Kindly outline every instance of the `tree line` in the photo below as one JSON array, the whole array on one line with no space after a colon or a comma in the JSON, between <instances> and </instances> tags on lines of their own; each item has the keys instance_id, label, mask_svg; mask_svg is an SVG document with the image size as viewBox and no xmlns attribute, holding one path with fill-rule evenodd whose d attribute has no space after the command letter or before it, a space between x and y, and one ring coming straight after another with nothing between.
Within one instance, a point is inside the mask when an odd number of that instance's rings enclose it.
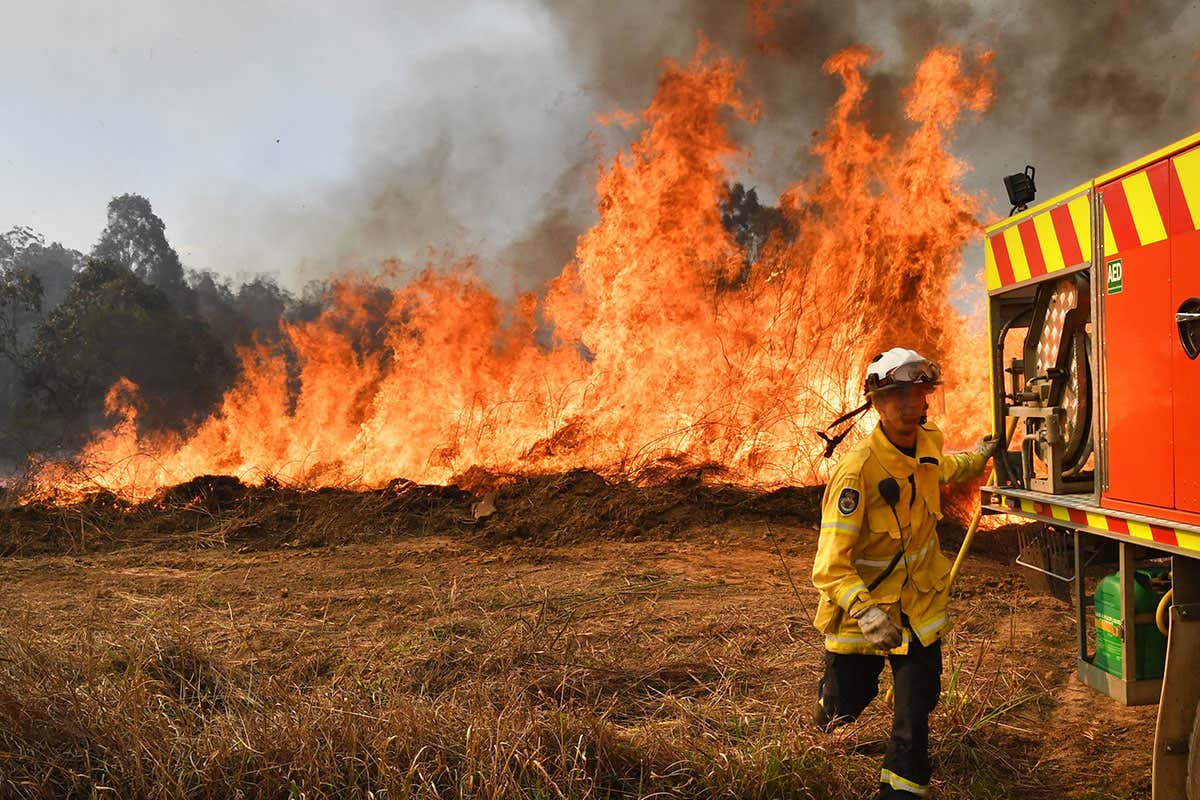
<instances>
[{"instance_id":1,"label":"tree line","mask_svg":"<svg viewBox=\"0 0 1200 800\"><path fill-rule=\"evenodd\" d=\"M311 319L326 305L328 284L312 282L297 296L266 276L238 285L210 271L187 269L166 237L166 227L145 197L128 193L110 200L106 225L95 247L87 255L46 239L31 228L16 227L0 235L0 460L12 468L32 452L61 456L75 451L97 427L107 425L103 402L108 389L123 376L142 388L138 423L152 430L179 430L210 412L237 375L236 347L258 340L272 341L280 335L280 321Z\"/></svg>"}]
</instances>

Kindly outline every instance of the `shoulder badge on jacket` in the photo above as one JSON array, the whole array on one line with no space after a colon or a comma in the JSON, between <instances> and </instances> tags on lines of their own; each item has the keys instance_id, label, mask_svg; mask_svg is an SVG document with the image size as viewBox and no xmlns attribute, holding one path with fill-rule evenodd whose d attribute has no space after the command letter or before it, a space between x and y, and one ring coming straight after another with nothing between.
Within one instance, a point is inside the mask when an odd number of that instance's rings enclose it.
<instances>
[{"instance_id":1,"label":"shoulder badge on jacket","mask_svg":"<svg viewBox=\"0 0 1200 800\"><path fill-rule=\"evenodd\" d=\"M838 510L842 515L847 516L851 515L857 510L860 500L860 493L857 489L851 488L844 488L839 495L837 503Z\"/></svg>"}]
</instances>

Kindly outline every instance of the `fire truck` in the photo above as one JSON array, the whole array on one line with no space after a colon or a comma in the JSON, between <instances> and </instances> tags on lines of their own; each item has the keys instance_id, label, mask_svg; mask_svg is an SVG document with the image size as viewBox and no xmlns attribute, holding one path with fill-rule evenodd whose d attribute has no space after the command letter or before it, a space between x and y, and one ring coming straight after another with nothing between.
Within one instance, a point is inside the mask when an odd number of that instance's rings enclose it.
<instances>
[{"instance_id":1,"label":"fire truck","mask_svg":"<svg viewBox=\"0 0 1200 800\"><path fill-rule=\"evenodd\" d=\"M1154 800L1200 800L1200 495L1200 136L1200 132L1033 206L1034 169L1004 178L1014 213L986 229L984 249L994 429L1009 442L996 457L994 478L980 489L983 513L1013 515L1042 524L1023 528L1020 562L1052 577L1074 605L1078 624L1078 676L1088 685L1128 705L1158 703L1152 781Z\"/></svg>"}]
</instances>

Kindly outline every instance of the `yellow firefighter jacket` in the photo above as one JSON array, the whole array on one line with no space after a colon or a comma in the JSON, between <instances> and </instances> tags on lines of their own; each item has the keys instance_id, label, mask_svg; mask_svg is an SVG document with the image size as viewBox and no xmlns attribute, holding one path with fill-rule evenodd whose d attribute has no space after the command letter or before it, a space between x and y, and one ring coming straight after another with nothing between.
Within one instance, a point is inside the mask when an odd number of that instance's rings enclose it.
<instances>
[{"instance_id":1,"label":"yellow firefighter jacket","mask_svg":"<svg viewBox=\"0 0 1200 800\"><path fill-rule=\"evenodd\" d=\"M935 524L941 518L940 483L967 481L981 474L985 461L978 453L942 453L943 435L934 425L926 424L918 431L915 458L901 453L877 426L870 436L855 445L837 465L824 493L821 527L812 578L821 596L814 623L825 636L826 649L833 652L879 654L868 642L854 619L869 605L879 605L899 627L903 611L911 628L903 628L903 644L892 653L905 654L914 631L924 646L933 643L949 628L947 579L953 563L941 551ZM890 477L900 486L894 513L880 493L879 483ZM902 547L904 553L891 573L871 592L867 586L884 571Z\"/></svg>"}]
</instances>

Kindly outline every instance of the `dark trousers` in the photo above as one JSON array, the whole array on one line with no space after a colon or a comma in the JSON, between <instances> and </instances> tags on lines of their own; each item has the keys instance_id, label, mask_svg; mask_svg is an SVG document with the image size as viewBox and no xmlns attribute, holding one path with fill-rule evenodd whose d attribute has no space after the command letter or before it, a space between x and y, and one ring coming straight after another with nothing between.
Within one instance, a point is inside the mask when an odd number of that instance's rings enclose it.
<instances>
[{"instance_id":1,"label":"dark trousers","mask_svg":"<svg viewBox=\"0 0 1200 800\"><path fill-rule=\"evenodd\" d=\"M942 663L941 641L924 648L913 635L907 655L887 655L893 674L895 703L891 738L884 758L880 798L909 798L923 795L931 776L928 746L928 719L940 696ZM818 688L820 706L819 719L827 729L855 720L877 695L885 656L825 652L825 671Z\"/></svg>"}]
</instances>

